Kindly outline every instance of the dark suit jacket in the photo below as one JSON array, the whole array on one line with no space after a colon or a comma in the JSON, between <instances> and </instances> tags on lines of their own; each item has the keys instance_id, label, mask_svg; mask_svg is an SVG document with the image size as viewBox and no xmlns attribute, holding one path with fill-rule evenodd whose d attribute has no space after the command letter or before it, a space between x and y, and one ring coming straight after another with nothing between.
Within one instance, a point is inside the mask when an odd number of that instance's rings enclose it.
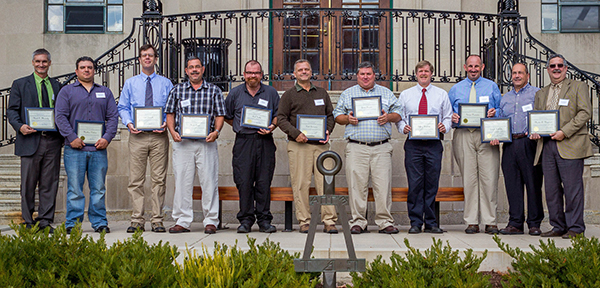
<instances>
[{"instance_id":1,"label":"dark suit jacket","mask_svg":"<svg viewBox=\"0 0 600 288\"><path fill-rule=\"evenodd\" d=\"M560 129L565 134L565 138L561 141L557 141L558 152L563 159L580 159L592 156L592 145L589 139L586 123L591 117L592 107L589 95L589 88L587 84L583 82L569 79L564 79L558 99L568 99L568 105L564 106L559 106ZM536 93L534 110L546 110L546 105L551 85L547 85ZM539 139L537 145L536 154L534 163L536 165L541 163L541 155L543 148L543 139Z\"/></svg>"},{"instance_id":2,"label":"dark suit jacket","mask_svg":"<svg viewBox=\"0 0 600 288\"><path fill-rule=\"evenodd\" d=\"M20 156L31 156L37 151L40 138L40 132L27 135L23 135L20 131L21 126L26 124L26 116L25 107L39 107L38 93L36 88L34 75L32 73L31 75L18 79L14 81L11 88L8 108L6 113L8 118L8 120L16 132L15 155ZM55 97L55 101L61 86L59 82L54 79L50 78L50 82L52 86Z\"/></svg>"}]
</instances>

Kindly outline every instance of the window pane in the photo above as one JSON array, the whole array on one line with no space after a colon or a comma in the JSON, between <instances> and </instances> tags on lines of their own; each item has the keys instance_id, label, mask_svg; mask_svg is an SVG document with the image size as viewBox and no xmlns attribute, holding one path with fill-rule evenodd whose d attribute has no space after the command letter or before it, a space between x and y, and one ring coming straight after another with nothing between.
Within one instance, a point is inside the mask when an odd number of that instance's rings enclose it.
<instances>
[{"instance_id":1,"label":"window pane","mask_svg":"<svg viewBox=\"0 0 600 288\"><path fill-rule=\"evenodd\" d=\"M116 5L112 5L107 7L108 16L107 19L107 29L105 30L112 32L119 32L123 31L123 10L122 12L123 7L121 6Z\"/></svg>"},{"instance_id":2,"label":"window pane","mask_svg":"<svg viewBox=\"0 0 600 288\"><path fill-rule=\"evenodd\" d=\"M65 28L66 32L104 32L104 6L65 6L66 14L66 21Z\"/></svg>"},{"instance_id":3,"label":"window pane","mask_svg":"<svg viewBox=\"0 0 600 288\"><path fill-rule=\"evenodd\" d=\"M63 4L64 1L62 0L48 0L48 3L51 4Z\"/></svg>"},{"instance_id":4,"label":"window pane","mask_svg":"<svg viewBox=\"0 0 600 288\"><path fill-rule=\"evenodd\" d=\"M542 3L557 3L557 0L542 0Z\"/></svg>"},{"instance_id":5,"label":"window pane","mask_svg":"<svg viewBox=\"0 0 600 288\"><path fill-rule=\"evenodd\" d=\"M598 6L561 6L561 31L598 31L600 27L599 28Z\"/></svg>"},{"instance_id":6,"label":"window pane","mask_svg":"<svg viewBox=\"0 0 600 288\"><path fill-rule=\"evenodd\" d=\"M104 0L66 0L67 3L104 3Z\"/></svg>"},{"instance_id":7,"label":"window pane","mask_svg":"<svg viewBox=\"0 0 600 288\"><path fill-rule=\"evenodd\" d=\"M108 0L108 2L107 0L108 4L122 4L123 2L123 0Z\"/></svg>"},{"instance_id":8,"label":"window pane","mask_svg":"<svg viewBox=\"0 0 600 288\"><path fill-rule=\"evenodd\" d=\"M542 30L544 31L548 31L557 30L558 28L557 23L557 5L542 5Z\"/></svg>"},{"instance_id":9,"label":"window pane","mask_svg":"<svg viewBox=\"0 0 600 288\"><path fill-rule=\"evenodd\" d=\"M48 8L48 15L47 30L49 31L62 32L63 30L64 13L62 5L49 5Z\"/></svg>"}]
</instances>

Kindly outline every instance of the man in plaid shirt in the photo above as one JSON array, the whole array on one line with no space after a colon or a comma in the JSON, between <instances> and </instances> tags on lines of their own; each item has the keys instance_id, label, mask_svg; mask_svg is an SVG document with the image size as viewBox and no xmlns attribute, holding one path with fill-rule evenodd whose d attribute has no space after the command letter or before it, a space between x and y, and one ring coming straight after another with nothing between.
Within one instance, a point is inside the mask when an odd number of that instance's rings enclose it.
<instances>
[{"instance_id":1,"label":"man in plaid shirt","mask_svg":"<svg viewBox=\"0 0 600 288\"><path fill-rule=\"evenodd\" d=\"M218 216L219 205L218 200L218 153L216 140L223 125L226 112L223 98L220 88L203 80L203 73L205 68L199 58L195 56L187 58L185 72L190 80L177 85L171 90L165 106L167 125L173 139L173 168L175 179L175 188L172 217L177 223L169 229L170 233L190 232L190 226L193 219L192 196L194 176L196 170L202 190L202 206L204 217L203 222L206 234L216 234L216 227L219 223ZM210 122L208 134L205 139L182 139L181 122L181 114L188 114L207 115ZM196 167L195 171L189 167Z\"/></svg>"}]
</instances>

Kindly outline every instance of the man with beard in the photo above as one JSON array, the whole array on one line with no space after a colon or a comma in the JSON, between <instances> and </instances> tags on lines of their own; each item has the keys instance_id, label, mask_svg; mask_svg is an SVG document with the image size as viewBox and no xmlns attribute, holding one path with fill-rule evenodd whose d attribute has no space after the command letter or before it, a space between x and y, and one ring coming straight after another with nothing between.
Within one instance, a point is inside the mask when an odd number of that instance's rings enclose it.
<instances>
[{"instance_id":1,"label":"man with beard","mask_svg":"<svg viewBox=\"0 0 600 288\"><path fill-rule=\"evenodd\" d=\"M538 236L541 234L540 225L544 216L541 187L543 179L541 166L534 166L534 161L536 142L527 138L528 122L527 112L533 110L535 94L539 89L528 84L529 76L527 68L524 64L518 63L512 67L512 83L514 89L508 92L503 96L497 113L499 117L510 117L512 125L512 142L504 143L501 163L509 206L509 222L506 228L502 228L499 232L506 235L523 234L523 225L525 221L523 196L525 186L527 190L527 204L528 211L527 222L530 235ZM492 140L490 145L499 145L499 140Z\"/></svg>"},{"instance_id":2,"label":"man with beard","mask_svg":"<svg viewBox=\"0 0 600 288\"><path fill-rule=\"evenodd\" d=\"M548 58L547 70L552 84L543 88L536 93L534 110L559 110L560 125L558 131L542 139L539 134L532 134L529 138L537 140L537 148L534 162L537 166L541 162L544 177L545 191L550 223L554 227L550 231L542 233L542 237L561 237L568 239L584 233L585 229L584 218L584 188L582 176L584 167L584 158L592 156L592 148L588 136L586 124L591 117L592 106L590 102L588 85L583 82L565 78L568 68L563 55L552 55Z\"/></svg>"},{"instance_id":3,"label":"man with beard","mask_svg":"<svg viewBox=\"0 0 600 288\"><path fill-rule=\"evenodd\" d=\"M412 234L421 233L421 227L425 224L424 232L437 233L443 233L435 214L435 199L438 190L443 150L443 146L440 140L419 140L407 139L404 146L405 154L405 167L407 175L409 189L407 199L407 205L411 226L408 232ZM412 131L409 120L409 115L438 115L439 122L437 126L439 133L445 133L451 129L452 108L447 93L442 89L430 84L434 68L429 61L423 60L418 63L415 68L418 84L402 92L398 101L404 108L402 112L402 119L397 125L399 133L407 134Z\"/></svg>"},{"instance_id":4,"label":"man with beard","mask_svg":"<svg viewBox=\"0 0 600 288\"><path fill-rule=\"evenodd\" d=\"M323 196L323 176L317 169L316 165L318 156L325 151L329 150L329 135L333 130L335 123L332 112L333 108L330 98L325 89L313 85L310 81L312 74L311 64L305 59L298 59L294 65L294 75L297 81L294 87L288 90L282 95L278 118L280 129L288 135L288 143L287 147L289 159L290 175L297 218L300 226L299 233L308 233L311 216L309 205L309 192L312 176L314 175L317 194ZM327 115L326 140L308 140L307 136L297 128L297 118L298 114L309 115ZM324 232L334 234L338 232L335 226L337 215L334 206L324 204L321 208L321 219L324 224Z\"/></svg>"},{"instance_id":5,"label":"man with beard","mask_svg":"<svg viewBox=\"0 0 600 288\"><path fill-rule=\"evenodd\" d=\"M127 233L133 233L138 229L144 231L145 194L143 189L146 177L146 169L149 161L152 185L151 194L152 211L151 228L153 232L166 232L163 222L163 207L166 188L166 181L168 161L168 152L169 142L164 115L161 115L163 123L160 129L152 131L140 131L134 125L134 107L141 107L164 106L168 95L173 86L172 82L168 79L155 73L155 66L158 57L156 49L150 44L146 44L140 47L139 61L143 72L125 81L118 105L118 109L123 123L129 129L129 182L128 189L132 202L131 226L127 228Z\"/></svg>"},{"instance_id":6,"label":"man with beard","mask_svg":"<svg viewBox=\"0 0 600 288\"><path fill-rule=\"evenodd\" d=\"M259 225L259 232L272 233L277 231L271 223L273 217L270 211L270 188L275 166L275 154L276 148L272 134L277 124L277 114L279 102L279 96L275 88L261 83L263 73L261 64L255 60L251 60L246 63L244 71L244 83L232 89L225 100L226 114L225 121L232 126L236 136L235 143L232 151L233 155L232 161L234 181L238 190L240 210L237 215L240 225L237 230L238 233L249 233L255 222ZM267 129L260 129L241 126L244 106L254 107L271 110L271 122Z\"/></svg>"},{"instance_id":7,"label":"man with beard","mask_svg":"<svg viewBox=\"0 0 600 288\"><path fill-rule=\"evenodd\" d=\"M481 142L480 128L459 129L455 129L452 142L454 157L457 162L463 179L464 195L464 220L468 226L464 232L470 234L479 233L479 223L485 224L485 233L492 234L498 234L497 221L497 191L499 172L499 147ZM487 117L494 117L495 109L499 107L501 96L498 86L492 81L480 76L485 66L478 55L470 55L463 66L467 74L467 78L454 85L448 93L454 112L451 120L456 123L460 121L459 111L459 103L472 103L487 104Z\"/></svg>"},{"instance_id":8,"label":"man with beard","mask_svg":"<svg viewBox=\"0 0 600 288\"><path fill-rule=\"evenodd\" d=\"M217 139L222 128L226 112L221 89L215 85L207 82L202 78L205 68L198 56L190 56L186 61L185 72L189 79L185 82L177 84L171 91L165 106L167 125L174 142L172 146L172 156L175 187L172 217L176 222L174 226L169 229L169 233L182 233L189 232L193 216L192 198L194 179L196 173L202 190L202 203L204 231L207 234L213 234L217 232L219 206L218 181L218 167L219 161ZM181 118L183 114L209 115L208 134L205 139L182 139Z\"/></svg>"}]
</instances>

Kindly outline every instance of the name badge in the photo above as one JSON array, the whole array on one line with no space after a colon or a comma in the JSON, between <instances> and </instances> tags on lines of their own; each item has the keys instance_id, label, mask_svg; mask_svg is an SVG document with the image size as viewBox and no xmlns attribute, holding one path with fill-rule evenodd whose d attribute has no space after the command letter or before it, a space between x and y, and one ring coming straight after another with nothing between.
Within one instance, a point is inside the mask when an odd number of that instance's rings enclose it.
<instances>
[{"instance_id":1,"label":"name badge","mask_svg":"<svg viewBox=\"0 0 600 288\"><path fill-rule=\"evenodd\" d=\"M322 99L316 99L314 100L315 106L323 106L324 104L324 100Z\"/></svg>"},{"instance_id":2,"label":"name badge","mask_svg":"<svg viewBox=\"0 0 600 288\"><path fill-rule=\"evenodd\" d=\"M182 100L181 102L181 106L184 107L188 107L192 104L191 103L190 99L185 99L187 100Z\"/></svg>"},{"instance_id":3,"label":"name badge","mask_svg":"<svg viewBox=\"0 0 600 288\"><path fill-rule=\"evenodd\" d=\"M104 98L106 97L104 92L97 92L96 94L96 98Z\"/></svg>"},{"instance_id":4,"label":"name badge","mask_svg":"<svg viewBox=\"0 0 600 288\"><path fill-rule=\"evenodd\" d=\"M568 106L569 102L569 99L560 99L558 104L560 105L558 106Z\"/></svg>"},{"instance_id":5,"label":"name badge","mask_svg":"<svg viewBox=\"0 0 600 288\"><path fill-rule=\"evenodd\" d=\"M522 110L523 112L527 112L533 110L532 104L528 104L523 106L522 105Z\"/></svg>"},{"instance_id":6,"label":"name badge","mask_svg":"<svg viewBox=\"0 0 600 288\"><path fill-rule=\"evenodd\" d=\"M479 98L479 102L482 103L488 103L489 101L489 96L480 96Z\"/></svg>"},{"instance_id":7,"label":"name badge","mask_svg":"<svg viewBox=\"0 0 600 288\"><path fill-rule=\"evenodd\" d=\"M260 105L266 107L267 107L267 106L269 102L267 100L263 99L259 99L258 105Z\"/></svg>"}]
</instances>

